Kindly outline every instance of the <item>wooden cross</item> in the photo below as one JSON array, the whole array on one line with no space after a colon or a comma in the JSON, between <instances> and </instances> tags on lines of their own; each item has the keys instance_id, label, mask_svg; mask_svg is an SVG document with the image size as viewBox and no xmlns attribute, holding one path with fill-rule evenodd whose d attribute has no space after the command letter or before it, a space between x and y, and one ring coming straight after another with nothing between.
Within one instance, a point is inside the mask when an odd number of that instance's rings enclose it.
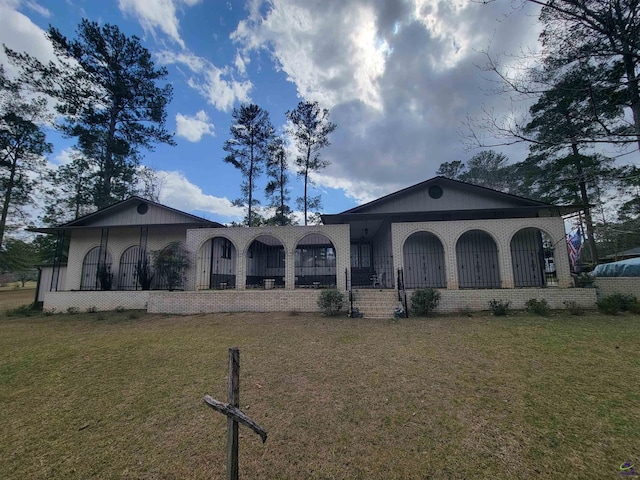
<instances>
[{"instance_id":1,"label":"wooden cross","mask_svg":"<svg viewBox=\"0 0 640 480\"><path fill-rule=\"evenodd\" d=\"M238 446L239 442L238 433L238 424L241 423L247 426L259 435L264 443L267 439L267 435L266 431L252 420L243 412L239 408L239 382L240 360L240 353L238 348L229 348L228 399L228 403L224 403L214 399L206 394L203 400L211 407L227 416L227 463L226 468L227 476L227 480L238 480L239 471L238 464Z\"/></svg>"}]
</instances>

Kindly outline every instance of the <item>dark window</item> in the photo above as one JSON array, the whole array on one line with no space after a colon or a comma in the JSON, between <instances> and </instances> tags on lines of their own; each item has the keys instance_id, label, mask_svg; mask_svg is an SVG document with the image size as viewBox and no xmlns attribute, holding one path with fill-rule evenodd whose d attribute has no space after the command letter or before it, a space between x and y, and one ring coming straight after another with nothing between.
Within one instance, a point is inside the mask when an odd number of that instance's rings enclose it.
<instances>
[{"instance_id":1,"label":"dark window","mask_svg":"<svg viewBox=\"0 0 640 480\"><path fill-rule=\"evenodd\" d=\"M428 191L429 196L433 199L437 199L441 198L443 194L443 190L440 186L434 185L429 188Z\"/></svg>"},{"instance_id":2,"label":"dark window","mask_svg":"<svg viewBox=\"0 0 640 480\"><path fill-rule=\"evenodd\" d=\"M140 203L137 207L137 212L142 215L146 214L148 210L148 204L143 202L144 203Z\"/></svg>"},{"instance_id":3,"label":"dark window","mask_svg":"<svg viewBox=\"0 0 640 480\"><path fill-rule=\"evenodd\" d=\"M221 257L227 259L231 259L231 243L228 239L223 239L222 248L222 252Z\"/></svg>"}]
</instances>

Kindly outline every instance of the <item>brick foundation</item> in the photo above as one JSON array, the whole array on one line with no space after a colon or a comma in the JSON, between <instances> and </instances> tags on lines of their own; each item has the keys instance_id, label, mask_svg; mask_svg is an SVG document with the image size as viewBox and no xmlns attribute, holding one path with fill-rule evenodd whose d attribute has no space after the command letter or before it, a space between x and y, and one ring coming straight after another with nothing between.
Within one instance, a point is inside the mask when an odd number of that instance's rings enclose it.
<instances>
[{"instance_id":1,"label":"brick foundation","mask_svg":"<svg viewBox=\"0 0 640 480\"><path fill-rule=\"evenodd\" d=\"M165 313L181 315L220 312L236 312L240 311L261 312L280 311L315 312L319 311L317 303L321 290L315 289L300 289L294 290L275 289L250 291L242 290L179 292L155 291L150 293L148 308L149 313Z\"/></svg>"},{"instance_id":2,"label":"brick foundation","mask_svg":"<svg viewBox=\"0 0 640 480\"><path fill-rule=\"evenodd\" d=\"M597 294L599 298L616 293L628 294L636 296L640 301L640 277L597 277L595 283Z\"/></svg>"},{"instance_id":3,"label":"brick foundation","mask_svg":"<svg viewBox=\"0 0 640 480\"><path fill-rule=\"evenodd\" d=\"M94 307L99 311L105 311L114 310L120 307L127 309L146 309L150 292L148 291L67 291L63 292L45 292L43 308L46 311L53 311L61 313L65 312L70 308L76 309L80 312L84 312Z\"/></svg>"}]
</instances>

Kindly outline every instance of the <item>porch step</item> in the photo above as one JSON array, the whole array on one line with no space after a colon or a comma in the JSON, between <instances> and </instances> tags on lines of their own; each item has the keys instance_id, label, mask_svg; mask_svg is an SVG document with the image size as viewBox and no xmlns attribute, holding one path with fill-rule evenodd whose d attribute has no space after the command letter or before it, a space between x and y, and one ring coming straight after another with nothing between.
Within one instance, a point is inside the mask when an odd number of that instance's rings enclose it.
<instances>
[{"instance_id":1,"label":"porch step","mask_svg":"<svg viewBox=\"0 0 640 480\"><path fill-rule=\"evenodd\" d=\"M353 296L353 306L359 309L364 318L393 318L394 310L399 304L397 296L397 291L394 289L356 289L352 290Z\"/></svg>"}]
</instances>

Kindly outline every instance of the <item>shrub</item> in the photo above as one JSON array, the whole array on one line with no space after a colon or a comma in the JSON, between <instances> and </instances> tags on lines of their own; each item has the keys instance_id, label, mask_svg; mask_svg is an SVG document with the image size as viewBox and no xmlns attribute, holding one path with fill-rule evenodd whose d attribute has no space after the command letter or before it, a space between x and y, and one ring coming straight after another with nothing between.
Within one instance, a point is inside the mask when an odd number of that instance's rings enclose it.
<instances>
[{"instance_id":1,"label":"shrub","mask_svg":"<svg viewBox=\"0 0 640 480\"><path fill-rule=\"evenodd\" d=\"M410 312L414 313L419 316L427 316L435 310L439 303L441 296L440 292L432 288L424 288L415 290L411 296L411 308Z\"/></svg>"},{"instance_id":2,"label":"shrub","mask_svg":"<svg viewBox=\"0 0 640 480\"><path fill-rule=\"evenodd\" d=\"M321 290L318 301L318 305L322 312L327 315L332 316L338 315L342 309L344 301L344 295L337 290L333 289L329 289L325 290Z\"/></svg>"},{"instance_id":3,"label":"shrub","mask_svg":"<svg viewBox=\"0 0 640 480\"><path fill-rule=\"evenodd\" d=\"M90 306L92 307L88 307L86 311L88 312L86 313L96 313L97 311L97 307L95 306Z\"/></svg>"},{"instance_id":4,"label":"shrub","mask_svg":"<svg viewBox=\"0 0 640 480\"><path fill-rule=\"evenodd\" d=\"M136 270L138 277L138 281L140 285L142 290L150 290L153 281L154 275L151 265L147 256L142 259L138 260Z\"/></svg>"},{"instance_id":5,"label":"shrub","mask_svg":"<svg viewBox=\"0 0 640 480\"><path fill-rule=\"evenodd\" d=\"M494 316L506 316L508 313L510 305L510 301L506 301L493 299L489 302L489 306Z\"/></svg>"},{"instance_id":6,"label":"shrub","mask_svg":"<svg viewBox=\"0 0 640 480\"><path fill-rule=\"evenodd\" d=\"M67 309L67 313L70 314L75 314L79 313L79 309L76 307L68 307Z\"/></svg>"},{"instance_id":7,"label":"shrub","mask_svg":"<svg viewBox=\"0 0 640 480\"><path fill-rule=\"evenodd\" d=\"M577 302L573 301L564 301L563 303L568 311L571 315L580 315L583 313L583 309L579 306Z\"/></svg>"},{"instance_id":8,"label":"shrub","mask_svg":"<svg viewBox=\"0 0 640 480\"><path fill-rule=\"evenodd\" d=\"M534 299L529 299L525 304L525 309L527 312L535 314L541 316L546 316L550 314L550 309L548 303L545 299L540 300Z\"/></svg>"},{"instance_id":9,"label":"shrub","mask_svg":"<svg viewBox=\"0 0 640 480\"><path fill-rule=\"evenodd\" d=\"M628 311L637 312L640 307L638 306L638 302L635 296L627 294L617 293L604 297L596 303L598 307L603 313L615 315L621 311Z\"/></svg>"},{"instance_id":10,"label":"shrub","mask_svg":"<svg viewBox=\"0 0 640 480\"><path fill-rule=\"evenodd\" d=\"M168 246L161 250L153 253L154 259L154 270L169 291L173 291L177 288L181 288L185 277L186 271L190 266L190 260L188 252L179 241L171 242Z\"/></svg>"},{"instance_id":11,"label":"shrub","mask_svg":"<svg viewBox=\"0 0 640 480\"><path fill-rule=\"evenodd\" d=\"M121 313L125 311L125 308L122 306L118 306L115 308L115 312Z\"/></svg>"},{"instance_id":12,"label":"shrub","mask_svg":"<svg viewBox=\"0 0 640 480\"><path fill-rule=\"evenodd\" d=\"M111 290L113 282L113 275L110 265L101 264L98 267L96 275L100 284L101 289L106 291Z\"/></svg>"}]
</instances>

